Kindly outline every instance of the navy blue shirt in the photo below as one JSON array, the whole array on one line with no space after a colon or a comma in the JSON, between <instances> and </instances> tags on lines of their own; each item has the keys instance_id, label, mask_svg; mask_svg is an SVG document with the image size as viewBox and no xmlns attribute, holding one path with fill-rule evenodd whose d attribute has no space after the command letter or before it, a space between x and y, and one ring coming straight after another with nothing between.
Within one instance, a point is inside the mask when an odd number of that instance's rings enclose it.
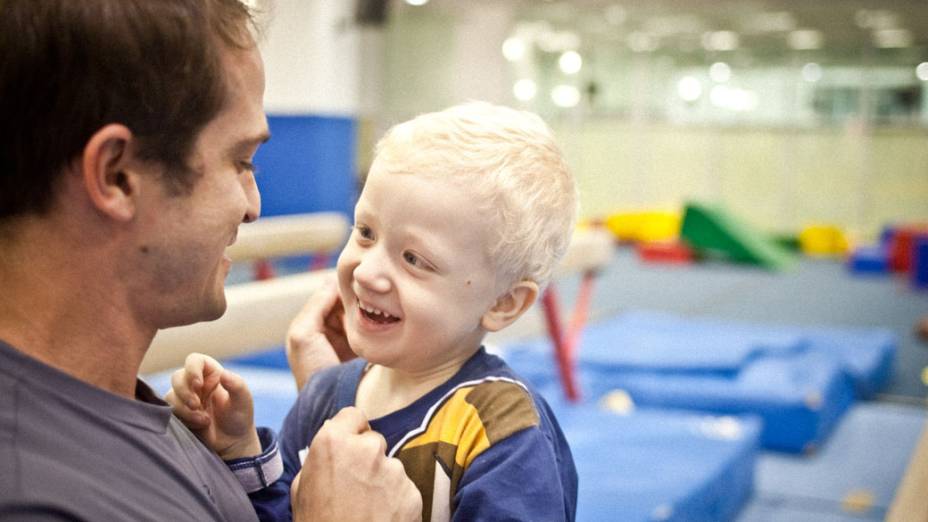
<instances>
[{"instance_id":1,"label":"navy blue shirt","mask_svg":"<svg viewBox=\"0 0 928 522\"><path fill-rule=\"evenodd\" d=\"M370 421L372 429L382 434L387 442L387 453L403 462L406 472L423 494L423 521L440 522L444 520L494 520L571 521L575 519L578 480L570 449L547 403L518 377L502 360L481 348L453 377L403 409ZM267 502L251 497L259 512L272 513L277 520L290 519L289 504L269 490L287 488L300 469L306 450L323 423L345 407L354 405L357 388L366 367L366 361L355 360L320 372L307 383L285 421L279 441L285 469L282 478L269 489Z\"/></svg>"}]
</instances>

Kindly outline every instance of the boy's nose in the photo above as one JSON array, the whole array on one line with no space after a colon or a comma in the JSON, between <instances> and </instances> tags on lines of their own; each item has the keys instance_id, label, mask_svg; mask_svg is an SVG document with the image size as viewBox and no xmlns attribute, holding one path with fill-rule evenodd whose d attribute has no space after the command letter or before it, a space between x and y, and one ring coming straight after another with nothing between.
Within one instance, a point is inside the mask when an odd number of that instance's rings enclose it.
<instances>
[{"instance_id":1,"label":"boy's nose","mask_svg":"<svg viewBox=\"0 0 928 522\"><path fill-rule=\"evenodd\" d=\"M359 257L358 264L354 270L354 279L366 290L378 293L387 293L391 288L391 284L389 275L387 269L387 259L375 252L369 251Z\"/></svg>"}]
</instances>

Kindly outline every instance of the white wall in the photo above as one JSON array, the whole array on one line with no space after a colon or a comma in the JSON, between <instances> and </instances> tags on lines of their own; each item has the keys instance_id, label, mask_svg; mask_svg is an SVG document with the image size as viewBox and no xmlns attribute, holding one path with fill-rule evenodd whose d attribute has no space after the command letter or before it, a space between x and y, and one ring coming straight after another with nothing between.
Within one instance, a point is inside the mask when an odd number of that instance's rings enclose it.
<instances>
[{"instance_id":1,"label":"white wall","mask_svg":"<svg viewBox=\"0 0 928 522\"><path fill-rule=\"evenodd\" d=\"M266 75L265 107L269 114L316 114L353 116L357 114L360 96L360 54L362 46L361 30L353 23L354 2L349 0L273 0L270 20L261 47L265 63Z\"/></svg>"}]
</instances>

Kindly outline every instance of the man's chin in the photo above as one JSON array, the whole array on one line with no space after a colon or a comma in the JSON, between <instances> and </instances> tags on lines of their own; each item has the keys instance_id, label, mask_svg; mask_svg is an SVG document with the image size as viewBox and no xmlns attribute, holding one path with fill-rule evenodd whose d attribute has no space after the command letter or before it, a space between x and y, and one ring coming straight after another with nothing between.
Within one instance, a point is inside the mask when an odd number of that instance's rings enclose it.
<instances>
[{"instance_id":1,"label":"man's chin","mask_svg":"<svg viewBox=\"0 0 928 522\"><path fill-rule=\"evenodd\" d=\"M201 305L197 310L186 313L180 312L172 321L160 327L161 329L175 327L185 326L202 322L209 322L214 321L223 316L227 308L227 304L224 294L220 299Z\"/></svg>"}]
</instances>

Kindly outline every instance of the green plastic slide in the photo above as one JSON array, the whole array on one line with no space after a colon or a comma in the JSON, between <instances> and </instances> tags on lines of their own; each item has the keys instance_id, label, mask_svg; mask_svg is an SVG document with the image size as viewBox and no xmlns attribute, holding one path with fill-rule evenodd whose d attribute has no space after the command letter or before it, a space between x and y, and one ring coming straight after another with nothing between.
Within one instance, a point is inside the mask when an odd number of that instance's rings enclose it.
<instances>
[{"instance_id":1,"label":"green plastic slide","mask_svg":"<svg viewBox=\"0 0 928 522\"><path fill-rule=\"evenodd\" d=\"M745 223L738 220L719 207L693 203L686 204L681 231L681 238L702 255L714 256L720 254L733 261L754 264L773 270L780 270L788 268L794 263L795 257L790 251L771 239L769 235L754 229Z\"/></svg>"}]
</instances>

